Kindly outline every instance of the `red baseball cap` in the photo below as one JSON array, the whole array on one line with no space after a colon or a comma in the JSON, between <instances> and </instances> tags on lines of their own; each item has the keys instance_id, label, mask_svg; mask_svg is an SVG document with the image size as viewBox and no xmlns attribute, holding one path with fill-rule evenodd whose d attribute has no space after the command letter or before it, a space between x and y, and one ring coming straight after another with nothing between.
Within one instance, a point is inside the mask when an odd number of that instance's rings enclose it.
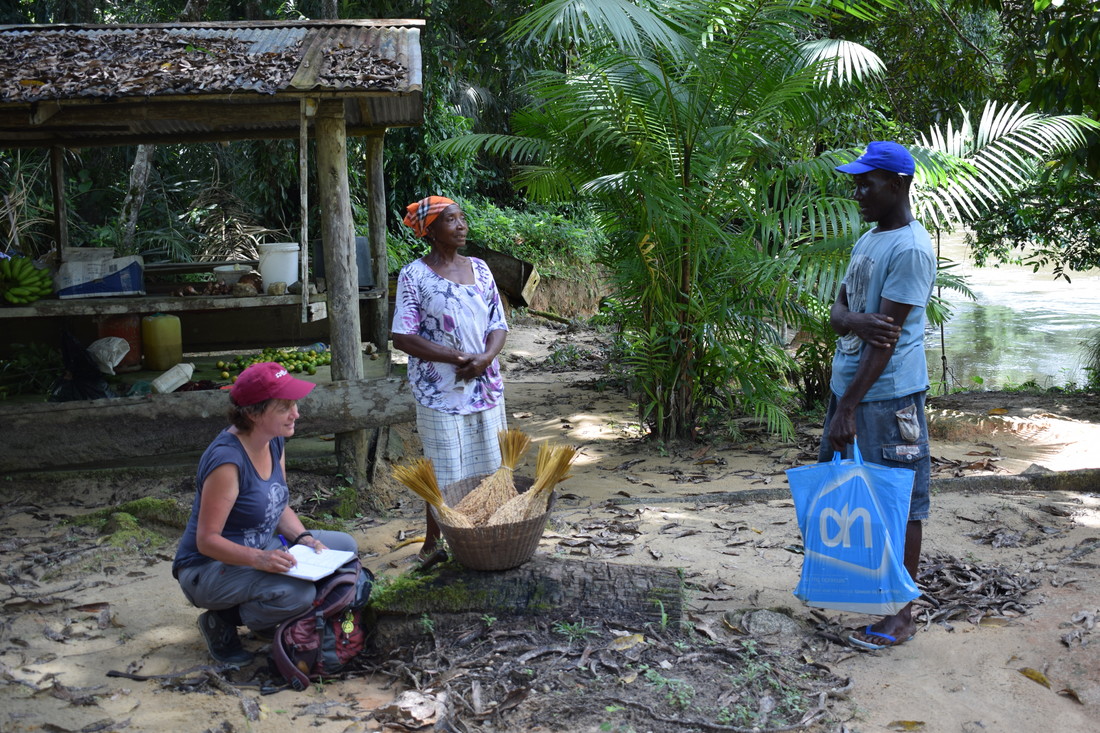
<instances>
[{"instance_id":1,"label":"red baseball cap","mask_svg":"<svg viewBox=\"0 0 1100 733\"><path fill-rule=\"evenodd\" d=\"M272 399L298 400L303 398L315 387L313 383L294 378L283 365L273 362L265 362L252 365L243 370L230 390L230 398L237 406L248 406Z\"/></svg>"}]
</instances>

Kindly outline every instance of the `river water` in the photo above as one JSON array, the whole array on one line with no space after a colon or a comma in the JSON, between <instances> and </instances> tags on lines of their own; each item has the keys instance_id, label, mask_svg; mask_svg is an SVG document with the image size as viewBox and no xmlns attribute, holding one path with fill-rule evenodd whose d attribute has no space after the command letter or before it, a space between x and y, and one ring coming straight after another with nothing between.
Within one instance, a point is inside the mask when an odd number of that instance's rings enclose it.
<instances>
[{"instance_id":1,"label":"river water","mask_svg":"<svg viewBox=\"0 0 1100 733\"><path fill-rule=\"evenodd\" d=\"M932 395L944 393L943 351L947 352L948 389L993 389L1018 386L1033 380L1039 387L1085 385L1088 374L1084 371L1086 342L1100 331L1100 272L1070 273L1072 282L1054 278L1050 271L1034 273L1030 267L1008 266L975 268L961 233L941 237L940 254L959 264L952 271L966 277L977 299L973 301L954 291L944 291L941 296L953 306L953 316L944 326L942 351L940 328L929 327L925 336Z\"/></svg>"}]
</instances>

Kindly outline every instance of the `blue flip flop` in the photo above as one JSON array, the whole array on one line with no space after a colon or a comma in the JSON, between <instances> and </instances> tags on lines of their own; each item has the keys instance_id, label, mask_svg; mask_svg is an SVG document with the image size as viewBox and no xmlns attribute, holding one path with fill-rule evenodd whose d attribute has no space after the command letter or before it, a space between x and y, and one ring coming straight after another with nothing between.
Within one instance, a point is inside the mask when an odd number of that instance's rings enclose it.
<instances>
[{"instance_id":1,"label":"blue flip flop","mask_svg":"<svg viewBox=\"0 0 1100 733\"><path fill-rule=\"evenodd\" d=\"M899 645L909 641L914 637L911 635L903 640L885 633L874 631L869 624L862 632L854 632L847 637L847 642L852 646L867 650L880 650ZM856 638L855 633L860 633L870 637L876 637L884 639L887 643L880 644Z\"/></svg>"}]
</instances>

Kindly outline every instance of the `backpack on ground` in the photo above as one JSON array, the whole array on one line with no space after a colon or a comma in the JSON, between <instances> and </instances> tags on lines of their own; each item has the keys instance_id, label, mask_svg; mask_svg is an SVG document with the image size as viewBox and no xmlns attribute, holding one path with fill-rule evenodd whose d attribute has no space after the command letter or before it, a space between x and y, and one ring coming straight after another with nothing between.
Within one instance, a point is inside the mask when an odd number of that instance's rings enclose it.
<instances>
[{"instance_id":1,"label":"backpack on ground","mask_svg":"<svg viewBox=\"0 0 1100 733\"><path fill-rule=\"evenodd\" d=\"M363 610L368 602L373 582L373 575L355 558L346 563L331 575L316 581L317 592L312 608L278 625L271 647L270 657L273 667L294 689L300 691L306 689L311 681L340 673L364 649L368 634L363 625Z\"/></svg>"}]
</instances>

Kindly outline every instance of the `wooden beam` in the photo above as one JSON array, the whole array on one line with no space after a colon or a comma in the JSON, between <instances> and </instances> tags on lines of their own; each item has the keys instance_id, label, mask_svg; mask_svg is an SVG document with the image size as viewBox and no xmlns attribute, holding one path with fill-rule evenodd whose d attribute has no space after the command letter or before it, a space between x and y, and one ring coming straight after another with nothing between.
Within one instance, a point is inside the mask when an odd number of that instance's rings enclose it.
<instances>
[{"instance_id":1,"label":"wooden beam","mask_svg":"<svg viewBox=\"0 0 1100 733\"><path fill-rule=\"evenodd\" d=\"M53 230L55 247L58 257L58 262L62 261L63 248L69 246L67 204L65 192L65 177L64 148L55 146L50 148L51 180L54 204L54 215Z\"/></svg>"},{"instance_id":2,"label":"wooden beam","mask_svg":"<svg viewBox=\"0 0 1100 733\"><path fill-rule=\"evenodd\" d=\"M47 133L28 134L25 129L14 130L0 125L0 147L13 148L40 148L59 145L69 148L100 147L145 144L183 144L262 139L268 140L298 138L299 132L296 122L292 125L277 127L251 127L247 129L223 130L206 130L191 132L167 132L162 134L145 132L137 133L121 128L110 135L104 135L102 128L82 132L69 129ZM405 122L390 122L376 126L351 125L346 128L346 136L359 137L374 134L383 129L418 126L420 122L409 121Z\"/></svg>"},{"instance_id":3,"label":"wooden beam","mask_svg":"<svg viewBox=\"0 0 1100 733\"><path fill-rule=\"evenodd\" d=\"M288 84L289 89L302 90L308 90L316 86L318 77L323 66L324 54L330 42L330 37L314 34L309 36L311 43L307 48L303 49L301 59L294 76Z\"/></svg>"},{"instance_id":4,"label":"wooden beam","mask_svg":"<svg viewBox=\"0 0 1100 733\"><path fill-rule=\"evenodd\" d=\"M316 101L303 98L300 105L298 157L299 155L299 211L301 222L299 240L300 244L299 259L299 280L304 296L308 296L310 279L308 269L310 240L309 235L308 198L308 141L308 121L316 113ZM302 302L301 319L303 323L309 322L310 315L308 297L303 297Z\"/></svg>"},{"instance_id":5,"label":"wooden beam","mask_svg":"<svg viewBox=\"0 0 1100 733\"><path fill-rule=\"evenodd\" d=\"M7 471L54 469L181 453L201 452L227 423L228 396L221 389L115 399L56 403L0 403L0 423L5 437L0 442L0 465ZM394 377L378 379L321 383L300 403L302 418L297 422L295 440L415 420L415 404L405 378Z\"/></svg>"},{"instance_id":6,"label":"wooden beam","mask_svg":"<svg viewBox=\"0 0 1100 733\"><path fill-rule=\"evenodd\" d=\"M355 258L354 233L347 166L347 150L342 103L326 103L319 108L316 125L317 172L322 241L324 250L328 306L332 327L331 345L333 360L331 365L334 379L357 379L362 377L361 343L358 303L358 270Z\"/></svg>"},{"instance_id":7,"label":"wooden beam","mask_svg":"<svg viewBox=\"0 0 1100 733\"><path fill-rule=\"evenodd\" d=\"M35 125L41 125L48 121L62 110L62 105L56 101L51 100L45 102L39 103L32 106L31 123Z\"/></svg>"},{"instance_id":8,"label":"wooden beam","mask_svg":"<svg viewBox=\"0 0 1100 733\"><path fill-rule=\"evenodd\" d=\"M367 144L367 165L369 180L369 233L372 268L376 287L384 290L388 288L388 257L386 239L386 195L383 162L383 133L368 137ZM382 352L387 352L390 329L388 305L388 298L381 298L370 303L368 309L370 321L367 325L367 332L371 341Z\"/></svg>"},{"instance_id":9,"label":"wooden beam","mask_svg":"<svg viewBox=\"0 0 1100 733\"><path fill-rule=\"evenodd\" d=\"M300 99L307 98L329 101L349 99L362 102L377 97L389 99L421 93L380 90L338 90L313 89L281 92L275 95L245 92L183 96L138 97L116 100L106 100L94 98L74 98L57 101L0 105L0 124L23 127L30 123L47 127L72 125L127 124L133 121L150 122L159 120L234 121L247 121L260 114L296 121Z\"/></svg>"},{"instance_id":10,"label":"wooden beam","mask_svg":"<svg viewBox=\"0 0 1100 733\"><path fill-rule=\"evenodd\" d=\"M113 297L66 299L43 299L24 306L0 308L0 320L43 317L96 316L159 312L188 312L233 310L295 305L300 306L302 298L296 294L277 296L255 296L238 298L231 296L167 296ZM378 288L358 293L359 299L368 300L386 297L386 293ZM311 306L326 302L326 295L314 295L309 298Z\"/></svg>"},{"instance_id":11,"label":"wooden beam","mask_svg":"<svg viewBox=\"0 0 1100 733\"><path fill-rule=\"evenodd\" d=\"M326 275L332 357L331 369L334 379L359 380L363 375L361 328L358 304L358 271L355 254L354 232L348 179L346 134L343 102L328 101L321 104L318 110L315 124L319 202ZM338 432L335 447L338 466L343 474L354 478L357 484L363 484L368 473L369 438L364 430Z\"/></svg>"}]
</instances>

